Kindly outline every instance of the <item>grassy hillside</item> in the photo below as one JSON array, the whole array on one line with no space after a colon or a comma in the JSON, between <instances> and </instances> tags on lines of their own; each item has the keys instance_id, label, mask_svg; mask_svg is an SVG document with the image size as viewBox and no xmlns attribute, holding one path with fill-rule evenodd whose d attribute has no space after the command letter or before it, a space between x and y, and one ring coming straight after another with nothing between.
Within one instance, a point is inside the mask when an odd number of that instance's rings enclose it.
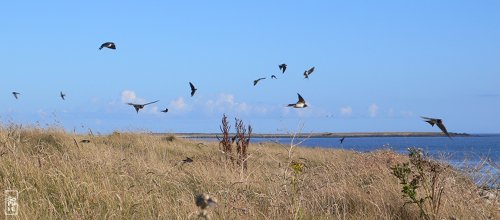
<instances>
[{"instance_id":1,"label":"grassy hillside","mask_svg":"<svg viewBox=\"0 0 500 220\"><path fill-rule=\"evenodd\" d=\"M205 193L217 199L218 205L207 210L212 219L415 219L420 219L419 210L415 204L406 204L401 192L402 186L389 168L399 163L408 161L408 157L388 151L361 153L344 150L300 148L293 148L289 157L288 147L270 143L249 145L248 170L244 171L231 163L219 149L218 143L208 142L201 143L168 136L126 133L117 133L107 136L74 135L55 129L20 128L16 126L0 127L0 189L15 189L19 191L20 219L197 219L199 211L194 202L195 195ZM443 169L443 190L439 219L500 219L498 200L492 201L480 197L478 188L468 179L447 166L441 165ZM181 163L187 157L192 157L193 163ZM81 143L82 139L89 139L90 143Z\"/></svg>"}]
</instances>

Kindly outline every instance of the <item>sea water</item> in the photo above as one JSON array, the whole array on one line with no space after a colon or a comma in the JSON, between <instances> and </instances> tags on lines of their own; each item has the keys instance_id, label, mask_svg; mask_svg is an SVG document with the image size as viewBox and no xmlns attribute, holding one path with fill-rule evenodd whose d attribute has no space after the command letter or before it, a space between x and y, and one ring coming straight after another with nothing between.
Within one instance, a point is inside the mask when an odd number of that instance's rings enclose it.
<instances>
[{"instance_id":1,"label":"sea water","mask_svg":"<svg viewBox=\"0 0 500 220\"><path fill-rule=\"evenodd\" d=\"M285 145L296 144L300 143L300 146L343 149L361 152L368 152L378 150L391 150L403 154L407 154L410 147L421 148L426 154L435 159L453 166L468 173L478 184L485 185L498 185L500 180L500 166L499 162L500 154L500 134L478 134L469 136L448 138L449 137L346 137L341 144L339 138L254 138L250 140L254 143L263 142L277 142Z\"/></svg>"}]
</instances>

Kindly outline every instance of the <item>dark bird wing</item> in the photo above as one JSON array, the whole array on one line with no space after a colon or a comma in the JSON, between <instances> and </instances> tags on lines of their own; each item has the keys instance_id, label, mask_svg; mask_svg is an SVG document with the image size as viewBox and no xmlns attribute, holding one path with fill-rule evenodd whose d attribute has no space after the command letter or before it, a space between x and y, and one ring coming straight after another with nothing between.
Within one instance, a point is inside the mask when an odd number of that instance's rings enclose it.
<instances>
[{"instance_id":1,"label":"dark bird wing","mask_svg":"<svg viewBox=\"0 0 500 220\"><path fill-rule=\"evenodd\" d=\"M160 100L158 100L144 104L143 105L143 106L155 103L159 101Z\"/></svg>"},{"instance_id":2,"label":"dark bird wing","mask_svg":"<svg viewBox=\"0 0 500 220\"><path fill-rule=\"evenodd\" d=\"M298 97L298 101L301 102L305 103L305 101L301 95L297 93Z\"/></svg>"},{"instance_id":3,"label":"dark bird wing","mask_svg":"<svg viewBox=\"0 0 500 220\"><path fill-rule=\"evenodd\" d=\"M193 159L189 157L185 158L187 159L182 160L183 163L189 163L193 162Z\"/></svg>"},{"instance_id":4,"label":"dark bird wing","mask_svg":"<svg viewBox=\"0 0 500 220\"><path fill-rule=\"evenodd\" d=\"M195 87L191 82L189 82L191 90L191 95L192 97L195 93L197 89Z\"/></svg>"},{"instance_id":5,"label":"dark bird wing","mask_svg":"<svg viewBox=\"0 0 500 220\"><path fill-rule=\"evenodd\" d=\"M125 103L134 107L137 113L138 113L139 110L145 106L143 105L131 103Z\"/></svg>"},{"instance_id":6,"label":"dark bird wing","mask_svg":"<svg viewBox=\"0 0 500 220\"><path fill-rule=\"evenodd\" d=\"M65 93L64 95L61 91L60 94L60 95L63 100L65 100Z\"/></svg>"},{"instance_id":7,"label":"dark bird wing","mask_svg":"<svg viewBox=\"0 0 500 220\"><path fill-rule=\"evenodd\" d=\"M139 113L139 110L143 107L145 106L141 105L138 105L130 103L128 104L134 106L135 110L135 112Z\"/></svg>"},{"instance_id":8,"label":"dark bird wing","mask_svg":"<svg viewBox=\"0 0 500 220\"><path fill-rule=\"evenodd\" d=\"M101 45L99 49L100 50L105 47L108 47L109 43L110 42L106 42L102 44Z\"/></svg>"},{"instance_id":9,"label":"dark bird wing","mask_svg":"<svg viewBox=\"0 0 500 220\"><path fill-rule=\"evenodd\" d=\"M316 67L314 67L310 68L307 72L307 75L310 75L313 71L314 73L315 68Z\"/></svg>"},{"instance_id":10,"label":"dark bird wing","mask_svg":"<svg viewBox=\"0 0 500 220\"><path fill-rule=\"evenodd\" d=\"M286 64L280 64L279 67L280 71L281 69L283 74L286 70Z\"/></svg>"},{"instance_id":11,"label":"dark bird wing","mask_svg":"<svg viewBox=\"0 0 500 220\"><path fill-rule=\"evenodd\" d=\"M99 49L100 50L105 47L112 49L116 49L116 47L114 43L112 42L106 42L102 44Z\"/></svg>"},{"instance_id":12,"label":"dark bird wing","mask_svg":"<svg viewBox=\"0 0 500 220\"><path fill-rule=\"evenodd\" d=\"M437 123L437 125L441 130L444 134L451 138L450 135L447 130L443 123Z\"/></svg>"},{"instance_id":13,"label":"dark bird wing","mask_svg":"<svg viewBox=\"0 0 500 220\"><path fill-rule=\"evenodd\" d=\"M421 116L421 118L425 120L425 122L429 123L431 126L434 126L438 120L438 119L426 117Z\"/></svg>"},{"instance_id":14,"label":"dark bird wing","mask_svg":"<svg viewBox=\"0 0 500 220\"><path fill-rule=\"evenodd\" d=\"M267 78L261 78L254 80L254 86L261 80L262 80Z\"/></svg>"},{"instance_id":15,"label":"dark bird wing","mask_svg":"<svg viewBox=\"0 0 500 220\"><path fill-rule=\"evenodd\" d=\"M168 112L168 108L164 109L166 110L162 110L162 112L166 112L164 113Z\"/></svg>"},{"instance_id":16,"label":"dark bird wing","mask_svg":"<svg viewBox=\"0 0 500 220\"><path fill-rule=\"evenodd\" d=\"M421 116L422 119L429 120L437 120L434 118L432 118Z\"/></svg>"}]
</instances>

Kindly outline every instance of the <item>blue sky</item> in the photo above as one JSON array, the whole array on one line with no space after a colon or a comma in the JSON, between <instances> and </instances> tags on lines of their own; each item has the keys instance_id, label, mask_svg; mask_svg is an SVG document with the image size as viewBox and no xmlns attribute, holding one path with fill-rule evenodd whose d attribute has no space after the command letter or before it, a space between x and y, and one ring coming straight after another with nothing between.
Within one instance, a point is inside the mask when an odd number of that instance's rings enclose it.
<instances>
[{"instance_id":1,"label":"blue sky","mask_svg":"<svg viewBox=\"0 0 500 220\"><path fill-rule=\"evenodd\" d=\"M192 132L218 132L221 115L225 112L230 119L237 117L252 125L256 133L296 131L301 123L305 132L420 131L439 131L421 120L419 116L440 117L451 132L500 133L500 1L193 1L88 1L80 2L56 1L10 1L0 5L0 22L2 29L0 49L2 84L0 88L0 120L5 124L9 123L62 125L68 130L85 131L89 128L104 133L115 131ZM297 101L297 92L310 104L307 109L290 109L283 106ZM146 107L137 114L126 102L147 102L159 99L158 103ZM116 42L117 50L98 50L100 44L107 41ZM307 79L303 79L302 73L314 65L316 71ZM189 81L198 87L197 95L190 97ZM277 66L287 62L288 68L285 74L280 73ZM268 77L255 86L251 82L259 77ZM22 93L19 100L13 99L12 90ZM65 102L58 97L60 90L67 94ZM167 114L158 111L169 107ZM273 73L278 80L269 79Z\"/></svg>"}]
</instances>

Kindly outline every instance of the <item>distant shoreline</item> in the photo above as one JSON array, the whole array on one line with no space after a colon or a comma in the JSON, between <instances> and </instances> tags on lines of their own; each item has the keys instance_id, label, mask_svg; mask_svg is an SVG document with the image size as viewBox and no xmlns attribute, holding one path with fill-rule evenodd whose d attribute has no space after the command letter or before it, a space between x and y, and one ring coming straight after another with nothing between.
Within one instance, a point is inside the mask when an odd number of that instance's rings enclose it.
<instances>
[{"instance_id":1,"label":"distant shoreline","mask_svg":"<svg viewBox=\"0 0 500 220\"><path fill-rule=\"evenodd\" d=\"M350 138L373 137L447 137L443 133L437 132L350 132L340 133L322 132L320 133L299 133L294 135L292 134L263 134L259 133L255 134L252 134L251 138L290 138L294 136L297 138L339 138L346 137ZM219 133L154 133L154 135L173 135L182 138L216 138L222 135ZM469 137L476 136L471 134L463 133L449 133L453 137Z\"/></svg>"}]
</instances>

